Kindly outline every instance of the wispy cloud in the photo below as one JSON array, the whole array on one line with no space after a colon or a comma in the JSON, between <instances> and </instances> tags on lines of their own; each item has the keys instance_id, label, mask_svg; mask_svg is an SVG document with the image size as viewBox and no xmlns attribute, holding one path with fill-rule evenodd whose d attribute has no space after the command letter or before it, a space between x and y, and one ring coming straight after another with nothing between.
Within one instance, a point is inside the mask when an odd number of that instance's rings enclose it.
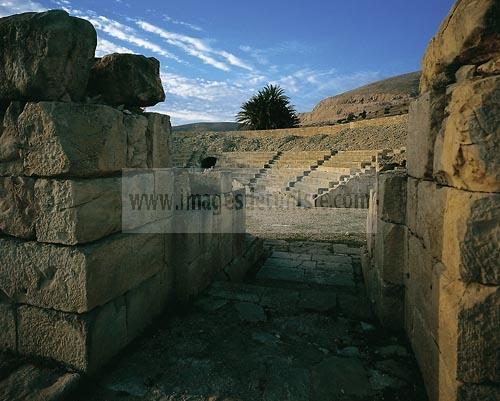
<instances>
[{"instance_id":1,"label":"wispy cloud","mask_svg":"<svg viewBox=\"0 0 500 401\"><path fill-rule=\"evenodd\" d=\"M163 17L164 21L165 21L172 24L183 26L195 31L202 32L203 30L204 29L198 26L187 22L177 20L167 15L164 15Z\"/></svg>"},{"instance_id":2,"label":"wispy cloud","mask_svg":"<svg viewBox=\"0 0 500 401\"><path fill-rule=\"evenodd\" d=\"M118 45L117 44L107 40L100 37L98 37L96 52L96 57L101 57L107 54L116 53L134 53L131 49Z\"/></svg>"},{"instance_id":3,"label":"wispy cloud","mask_svg":"<svg viewBox=\"0 0 500 401\"><path fill-rule=\"evenodd\" d=\"M160 56L180 62L182 62L182 60L172 53L159 45L147 39L140 36L134 28L117 21L101 15L98 15L92 12L87 13L83 13L78 10L71 10L73 14L77 15L90 21L96 29L124 42L150 51Z\"/></svg>"},{"instance_id":4,"label":"wispy cloud","mask_svg":"<svg viewBox=\"0 0 500 401\"><path fill-rule=\"evenodd\" d=\"M0 1L0 17L4 17L13 14L28 12L37 12L44 11L48 9L41 4L37 2L29 0L11 0L7 1Z\"/></svg>"},{"instance_id":5,"label":"wispy cloud","mask_svg":"<svg viewBox=\"0 0 500 401\"><path fill-rule=\"evenodd\" d=\"M226 51L214 49L202 39L165 30L148 22L141 20L135 22L144 31L158 35L168 43L181 49L191 56L199 58L204 63L224 71L230 71L228 64L234 66L251 71L254 69L238 57L233 54ZM224 61L215 59L220 56Z\"/></svg>"}]
</instances>

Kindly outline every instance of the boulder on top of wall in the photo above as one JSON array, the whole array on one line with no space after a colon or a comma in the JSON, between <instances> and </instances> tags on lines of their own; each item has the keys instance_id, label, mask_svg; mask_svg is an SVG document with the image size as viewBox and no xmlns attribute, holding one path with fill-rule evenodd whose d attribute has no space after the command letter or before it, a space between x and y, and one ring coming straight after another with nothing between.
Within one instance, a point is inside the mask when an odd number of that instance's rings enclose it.
<instances>
[{"instance_id":1,"label":"boulder on top of wall","mask_svg":"<svg viewBox=\"0 0 500 401\"><path fill-rule=\"evenodd\" d=\"M443 124L443 128L437 138L434 153L434 175L437 180L454 187L473 191L494 192L500 192L500 162L498 156L500 152L500 76L493 76L485 78L468 80L450 87L451 98L447 107L447 117Z\"/></svg>"},{"instance_id":2,"label":"boulder on top of wall","mask_svg":"<svg viewBox=\"0 0 500 401\"><path fill-rule=\"evenodd\" d=\"M53 10L40 13L26 13L0 18L0 100L20 100L24 101L47 100L59 100L64 99L79 100L84 96L90 69L92 65L97 41L96 32L92 24L85 20L69 16L67 12L60 10Z\"/></svg>"},{"instance_id":3,"label":"boulder on top of wall","mask_svg":"<svg viewBox=\"0 0 500 401\"><path fill-rule=\"evenodd\" d=\"M113 53L97 60L91 70L88 84L87 95L91 97L100 96L102 101L111 105L119 105L123 104L129 106L145 107L154 105L165 100L165 94L162 85L159 72L160 64L158 60L154 58L148 58L142 55Z\"/></svg>"},{"instance_id":4,"label":"boulder on top of wall","mask_svg":"<svg viewBox=\"0 0 500 401\"><path fill-rule=\"evenodd\" d=\"M497 0L463 0L456 3L442 24L439 31L429 44L422 61L422 74L420 88L422 93L434 87L443 86L454 81L453 75L460 66L467 64L481 64L492 58L500 46L500 7Z\"/></svg>"}]
</instances>

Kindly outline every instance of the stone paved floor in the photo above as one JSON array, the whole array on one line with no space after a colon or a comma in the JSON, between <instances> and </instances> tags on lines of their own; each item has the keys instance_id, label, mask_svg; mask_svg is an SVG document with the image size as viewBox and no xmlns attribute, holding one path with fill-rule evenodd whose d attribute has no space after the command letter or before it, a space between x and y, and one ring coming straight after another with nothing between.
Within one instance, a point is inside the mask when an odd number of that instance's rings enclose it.
<instances>
[{"instance_id":1,"label":"stone paved floor","mask_svg":"<svg viewBox=\"0 0 500 401\"><path fill-rule=\"evenodd\" d=\"M119 400L192 401L286 401L425 400L423 388L411 351L403 340L379 328L371 315L361 280L358 249L339 244L319 242L290 242L270 239L267 244L273 251L254 279L246 283L215 282L190 308L164 320L104 369L100 377L82 385L73 399L89 401Z\"/></svg>"}]
</instances>

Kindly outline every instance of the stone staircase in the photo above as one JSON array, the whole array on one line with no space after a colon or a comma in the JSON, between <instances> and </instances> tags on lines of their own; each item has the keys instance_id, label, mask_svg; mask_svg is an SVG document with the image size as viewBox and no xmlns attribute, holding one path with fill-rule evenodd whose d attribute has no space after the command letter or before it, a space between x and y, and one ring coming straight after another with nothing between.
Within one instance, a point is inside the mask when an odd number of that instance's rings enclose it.
<instances>
[{"instance_id":1,"label":"stone staircase","mask_svg":"<svg viewBox=\"0 0 500 401\"><path fill-rule=\"evenodd\" d=\"M233 180L237 181L242 185L248 188L251 188L251 184L259 177L267 171L279 156L280 152L273 151L275 152L225 152L218 155L217 169L223 171L232 173Z\"/></svg>"},{"instance_id":2,"label":"stone staircase","mask_svg":"<svg viewBox=\"0 0 500 401\"><path fill-rule=\"evenodd\" d=\"M290 152L282 152L275 162L271 166L272 168L267 171L265 176L261 177L255 181L253 188L253 193L263 193L267 194L284 193L291 182L295 182L298 178L308 174L322 165L332 157L332 151L312 151Z\"/></svg>"},{"instance_id":3,"label":"stone staircase","mask_svg":"<svg viewBox=\"0 0 500 401\"><path fill-rule=\"evenodd\" d=\"M369 176L374 173L378 156L382 153L382 151L362 150L360 151L341 151L337 152L320 166L312 171L306 173L290 184L286 189L287 194L296 199L298 206L311 207L320 206L321 202L315 201L319 198L335 190L341 186L345 186L353 179L359 182L359 177ZM361 193L369 192L369 181ZM330 207L331 202L328 202L328 207Z\"/></svg>"}]
</instances>

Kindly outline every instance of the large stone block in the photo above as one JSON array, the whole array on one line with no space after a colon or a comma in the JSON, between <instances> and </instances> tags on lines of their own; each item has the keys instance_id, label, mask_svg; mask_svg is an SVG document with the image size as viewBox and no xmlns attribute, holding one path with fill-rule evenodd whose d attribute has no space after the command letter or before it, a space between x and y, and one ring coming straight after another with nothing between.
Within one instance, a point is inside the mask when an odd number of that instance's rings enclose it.
<instances>
[{"instance_id":1,"label":"large stone block","mask_svg":"<svg viewBox=\"0 0 500 401\"><path fill-rule=\"evenodd\" d=\"M148 126L148 119L140 115L133 114L131 115L124 115L124 122L127 135L127 167L132 168L148 168L148 142L146 133Z\"/></svg>"},{"instance_id":2,"label":"large stone block","mask_svg":"<svg viewBox=\"0 0 500 401\"><path fill-rule=\"evenodd\" d=\"M426 249L420 239L410 233L408 236L408 259L405 285L406 289L405 294L405 303L415 309L418 310L429 332L426 334L436 340L438 336L439 296L439 285L441 276L446 268L442 264L434 260L428 249Z\"/></svg>"},{"instance_id":3,"label":"large stone block","mask_svg":"<svg viewBox=\"0 0 500 401\"><path fill-rule=\"evenodd\" d=\"M374 257L375 263L379 271L381 279L389 283L396 284L402 284L403 280L404 268L406 263L407 237L407 229L404 225L389 223L380 219L377 221L377 229L375 253Z\"/></svg>"},{"instance_id":4,"label":"large stone block","mask_svg":"<svg viewBox=\"0 0 500 401\"><path fill-rule=\"evenodd\" d=\"M427 392L430 401L456 401L456 396L458 384L454 375L447 367L443 361L435 339L429 335L429 329L419 310L407 304L405 306L405 319L406 331L408 336L423 378Z\"/></svg>"},{"instance_id":5,"label":"large stone block","mask_svg":"<svg viewBox=\"0 0 500 401\"><path fill-rule=\"evenodd\" d=\"M493 382L500 383L500 339L498 335L498 329L500 325L500 289L496 287L472 284L465 287L463 291L455 293L458 301L457 328L457 376L460 381L470 383ZM442 318L442 326L449 325L450 321ZM445 338L443 343L448 344Z\"/></svg>"},{"instance_id":6,"label":"large stone block","mask_svg":"<svg viewBox=\"0 0 500 401\"><path fill-rule=\"evenodd\" d=\"M22 174L23 170L21 154L22 150L25 146L25 137L19 132L17 121L24 108L25 104L21 102L10 102L4 113L0 113L1 118L0 131L0 175L18 175Z\"/></svg>"},{"instance_id":7,"label":"large stone block","mask_svg":"<svg viewBox=\"0 0 500 401\"><path fill-rule=\"evenodd\" d=\"M422 94L421 96L410 104L408 128L407 147L407 165L408 173L411 177L420 178L432 178L434 154L434 145L444 117L445 99L444 93L434 91L430 91Z\"/></svg>"},{"instance_id":8,"label":"large stone block","mask_svg":"<svg viewBox=\"0 0 500 401\"><path fill-rule=\"evenodd\" d=\"M370 190L370 197L368 213L367 220L367 247L368 257L371 259L374 255L376 243L377 224L378 218L378 191L374 190Z\"/></svg>"},{"instance_id":9,"label":"large stone block","mask_svg":"<svg viewBox=\"0 0 500 401\"><path fill-rule=\"evenodd\" d=\"M405 300L404 293L404 287L385 282L382 279L377 287L378 293L377 293L374 301L376 314L382 326L395 330L400 330L404 328L404 304Z\"/></svg>"},{"instance_id":10,"label":"large stone block","mask_svg":"<svg viewBox=\"0 0 500 401\"><path fill-rule=\"evenodd\" d=\"M31 242L24 242L12 239L0 239L0 290L12 301L69 312L83 313L107 302L124 293L163 269L165 265L164 258L164 243L162 235L138 235L116 234L105 239L86 245L75 247L69 247Z\"/></svg>"},{"instance_id":11,"label":"large stone block","mask_svg":"<svg viewBox=\"0 0 500 401\"><path fill-rule=\"evenodd\" d=\"M0 177L0 233L4 233L13 236L26 239L34 238L35 229L36 206L34 196L34 186L35 180L25 177Z\"/></svg>"},{"instance_id":12,"label":"large stone block","mask_svg":"<svg viewBox=\"0 0 500 401\"><path fill-rule=\"evenodd\" d=\"M126 157L127 137L123 122L123 113L110 107L99 105L52 102L28 103L18 120L20 132L26 137L27 146L24 152L24 170L27 175L47 176L68 175L79 177L86 177L116 173L126 166Z\"/></svg>"},{"instance_id":13,"label":"large stone block","mask_svg":"<svg viewBox=\"0 0 500 401\"><path fill-rule=\"evenodd\" d=\"M0 302L0 350L14 351L15 352L17 348L17 333L15 313L14 306L8 303Z\"/></svg>"},{"instance_id":14,"label":"large stone block","mask_svg":"<svg viewBox=\"0 0 500 401\"><path fill-rule=\"evenodd\" d=\"M148 279L135 288L126 293L125 297L127 310L127 335L129 342L135 338L158 316L164 311L172 297L172 287L173 273L172 269L164 269L154 276Z\"/></svg>"},{"instance_id":15,"label":"large stone block","mask_svg":"<svg viewBox=\"0 0 500 401\"><path fill-rule=\"evenodd\" d=\"M500 268L499 270L500 250L498 243L498 239L500 235L500 230L498 222L500 218L500 194L476 193L457 190L449 190L443 224L443 243L442 262L449 267L454 276L466 282L477 282L496 285L500 284Z\"/></svg>"},{"instance_id":16,"label":"large stone block","mask_svg":"<svg viewBox=\"0 0 500 401\"><path fill-rule=\"evenodd\" d=\"M452 86L451 97L447 107L447 117L435 145L434 174L439 181L447 185L472 191L493 192L500 192L500 162L498 156L500 152L500 76L494 76L483 79L468 81Z\"/></svg>"},{"instance_id":17,"label":"large stone block","mask_svg":"<svg viewBox=\"0 0 500 401\"><path fill-rule=\"evenodd\" d=\"M458 67L468 64L480 64L488 60L498 51L500 40L500 30L498 22L500 18L500 13L497 0L476 0L472 1L458 1L443 22L438 32L429 44L422 61L422 74L420 88L423 93L431 88L448 83L453 81L453 75Z\"/></svg>"},{"instance_id":18,"label":"large stone block","mask_svg":"<svg viewBox=\"0 0 500 401\"><path fill-rule=\"evenodd\" d=\"M100 179L72 180L54 180L40 179L35 182L35 196L37 203L36 235L38 241L43 242L72 245L94 241L121 230L122 209L121 200L121 178L104 178Z\"/></svg>"},{"instance_id":19,"label":"large stone block","mask_svg":"<svg viewBox=\"0 0 500 401\"><path fill-rule=\"evenodd\" d=\"M405 171L394 170L382 173L378 175L378 215L380 219L390 222L400 224L405 224L406 216L407 176Z\"/></svg>"},{"instance_id":20,"label":"large stone block","mask_svg":"<svg viewBox=\"0 0 500 401\"><path fill-rule=\"evenodd\" d=\"M126 307L124 298L121 297L105 305L85 314L78 314L66 313L24 305L18 308L18 330L19 344L18 351L22 354L53 359L82 372L91 373L101 367L122 349L127 343L127 334Z\"/></svg>"},{"instance_id":21,"label":"large stone block","mask_svg":"<svg viewBox=\"0 0 500 401\"><path fill-rule=\"evenodd\" d=\"M418 198L418 186L419 180L408 176L407 185L407 194L406 198L407 202L406 209L406 224L410 230L414 232L416 231L417 223Z\"/></svg>"},{"instance_id":22,"label":"large stone block","mask_svg":"<svg viewBox=\"0 0 500 401\"><path fill-rule=\"evenodd\" d=\"M95 28L88 22L82 19L71 17L63 10L52 10L41 13L26 13L0 18L0 66L0 99L29 101L50 100L59 100L69 95L72 100L79 100L84 96L91 66L93 62L97 41Z\"/></svg>"},{"instance_id":23,"label":"large stone block","mask_svg":"<svg viewBox=\"0 0 500 401\"><path fill-rule=\"evenodd\" d=\"M440 186L431 181L421 181L418 183L417 194L416 217L416 226L412 230L423 242L423 244L433 257L440 260L443 246L443 216L445 211L447 199L449 192L449 188Z\"/></svg>"},{"instance_id":24,"label":"large stone block","mask_svg":"<svg viewBox=\"0 0 500 401\"><path fill-rule=\"evenodd\" d=\"M88 85L88 95L92 97L99 96L105 103L113 105L121 105L145 107L154 105L165 100L165 96L160 77L160 64L158 60L152 57L148 58L142 55L128 54L120 54L114 53L97 60L91 70Z\"/></svg>"},{"instance_id":25,"label":"large stone block","mask_svg":"<svg viewBox=\"0 0 500 401\"><path fill-rule=\"evenodd\" d=\"M171 128L170 117L167 115L156 113L144 113L148 120L148 125L146 134L147 138L148 153L147 160L147 166L150 168L166 168L172 166L171 143Z\"/></svg>"}]
</instances>

